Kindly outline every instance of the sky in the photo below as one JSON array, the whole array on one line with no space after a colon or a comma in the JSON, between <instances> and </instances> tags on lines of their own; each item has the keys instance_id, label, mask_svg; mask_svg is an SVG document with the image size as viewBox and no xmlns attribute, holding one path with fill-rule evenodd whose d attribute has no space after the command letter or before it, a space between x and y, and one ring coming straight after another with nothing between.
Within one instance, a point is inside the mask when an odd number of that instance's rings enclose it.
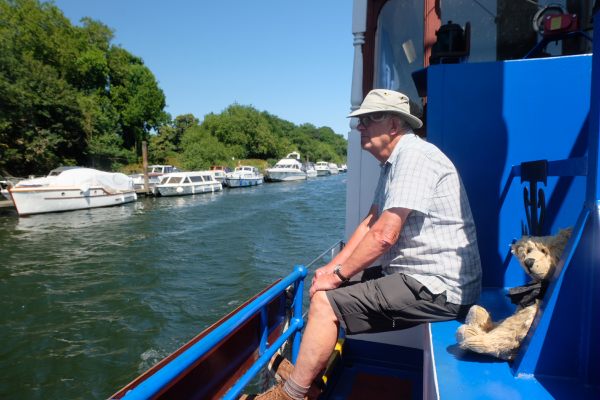
<instances>
[{"instance_id":1,"label":"sky","mask_svg":"<svg viewBox=\"0 0 600 400\"><path fill-rule=\"evenodd\" d=\"M350 0L83 0L54 0L55 4L73 24L80 25L81 17L90 17L105 24L114 31L113 43L140 57L155 76L166 97L166 110L173 117L190 113L202 120L207 113L219 113L233 103L251 106L297 124L310 123L318 127L327 126L345 137L349 130L350 97L353 56L353 40L351 30L352 4Z\"/></svg>"}]
</instances>

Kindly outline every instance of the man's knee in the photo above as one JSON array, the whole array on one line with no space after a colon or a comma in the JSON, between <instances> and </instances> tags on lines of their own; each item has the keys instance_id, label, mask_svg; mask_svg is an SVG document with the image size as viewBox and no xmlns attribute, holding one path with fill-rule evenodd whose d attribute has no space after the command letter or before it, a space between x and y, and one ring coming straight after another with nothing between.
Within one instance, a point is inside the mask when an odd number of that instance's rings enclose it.
<instances>
[{"instance_id":1,"label":"man's knee","mask_svg":"<svg viewBox=\"0 0 600 400\"><path fill-rule=\"evenodd\" d=\"M318 316L323 317L337 321L337 318L335 314L327 296L326 291L317 291L313 296L311 300L309 313L314 316Z\"/></svg>"}]
</instances>

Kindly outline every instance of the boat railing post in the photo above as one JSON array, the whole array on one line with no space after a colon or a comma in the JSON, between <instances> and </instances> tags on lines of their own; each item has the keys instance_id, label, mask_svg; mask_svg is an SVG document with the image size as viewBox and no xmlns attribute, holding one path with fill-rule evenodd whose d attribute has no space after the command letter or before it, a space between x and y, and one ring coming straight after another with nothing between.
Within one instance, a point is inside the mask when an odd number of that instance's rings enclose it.
<instances>
[{"instance_id":1,"label":"boat railing post","mask_svg":"<svg viewBox=\"0 0 600 400\"><path fill-rule=\"evenodd\" d=\"M268 338L268 318L267 311L266 307L262 307L260 311L260 317L261 323L260 327L261 331L261 337L259 345L259 357L266 351Z\"/></svg>"},{"instance_id":2,"label":"boat railing post","mask_svg":"<svg viewBox=\"0 0 600 400\"><path fill-rule=\"evenodd\" d=\"M304 323L302 313L302 309L304 286L304 281L307 274L307 269L302 265L296 265L295 269L300 272L300 276L295 284L295 290L293 304L293 310L292 319L299 322L298 329L293 333L292 350L292 363L295 363L299 352L300 344L302 337L302 330Z\"/></svg>"}]
</instances>

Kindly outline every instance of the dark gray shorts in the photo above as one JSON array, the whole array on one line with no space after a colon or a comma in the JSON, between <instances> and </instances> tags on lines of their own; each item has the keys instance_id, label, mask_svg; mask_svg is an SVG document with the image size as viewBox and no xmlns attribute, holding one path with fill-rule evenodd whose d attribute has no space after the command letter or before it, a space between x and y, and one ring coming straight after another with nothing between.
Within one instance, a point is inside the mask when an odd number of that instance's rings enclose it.
<instances>
[{"instance_id":1,"label":"dark gray shorts","mask_svg":"<svg viewBox=\"0 0 600 400\"><path fill-rule=\"evenodd\" d=\"M415 279L407 275L399 273L385 276L381 275L381 269L376 267L366 271L361 281L352 281L341 287L326 292L329 301L334 311L346 333L376 332L408 328L426 322L445 321L464 317L471 305L460 305L446 302L446 293L433 294L424 286Z\"/></svg>"}]
</instances>

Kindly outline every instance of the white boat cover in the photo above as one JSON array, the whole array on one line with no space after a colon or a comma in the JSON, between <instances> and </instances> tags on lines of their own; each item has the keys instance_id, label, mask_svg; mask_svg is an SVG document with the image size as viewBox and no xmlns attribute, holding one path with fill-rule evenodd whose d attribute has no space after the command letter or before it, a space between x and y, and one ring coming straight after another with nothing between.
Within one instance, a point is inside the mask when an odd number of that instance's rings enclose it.
<instances>
[{"instance_id":1,"label":"white boat cover","mask_svg":"<svg viewBox=\"0 0 600 400\"><path fill-rule=\"evenodd\" d=\"M80 187L82 191L86 191L91 187L102 187L109 192L124 191L129 191L134 190L133 180L125 174L119 173L113 173L87 168L78 168L64 171L54 178L48 186L75 186Z\"/></svg>"}]
</instances>

